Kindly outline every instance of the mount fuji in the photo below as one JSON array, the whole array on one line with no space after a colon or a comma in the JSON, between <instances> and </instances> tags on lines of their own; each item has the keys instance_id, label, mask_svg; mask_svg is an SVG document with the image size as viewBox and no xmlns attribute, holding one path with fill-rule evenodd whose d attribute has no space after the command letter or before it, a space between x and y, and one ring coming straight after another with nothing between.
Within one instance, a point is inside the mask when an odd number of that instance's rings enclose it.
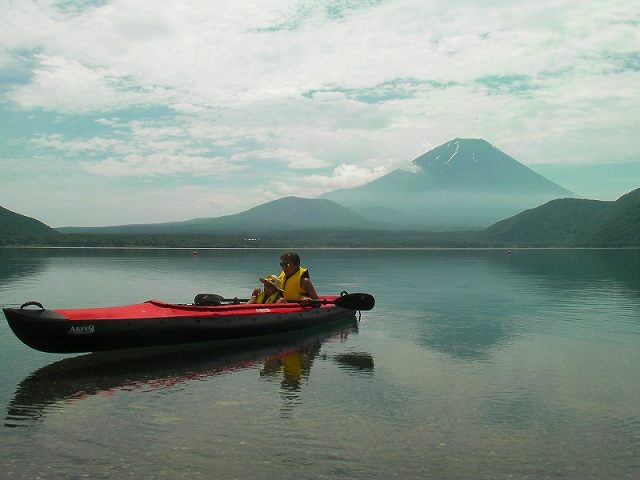
<instances>
[{"instance_id":1,"label":"mount fuji","mask_svg":"<svg viewBox=\"0 0 640 480\"><path fill-rule=\"evenodd\" d=\"M382 177L358 187L333 191L320 196L336 202L378 222L385 222L400 228L415 228L440 230L453 229L483 228L498 221L557 198L574 197L573 193L540 175L482 139L464 139L456 138L424 154L412 161L414 171L397 169Z\"/></svg>"}]
</instances>

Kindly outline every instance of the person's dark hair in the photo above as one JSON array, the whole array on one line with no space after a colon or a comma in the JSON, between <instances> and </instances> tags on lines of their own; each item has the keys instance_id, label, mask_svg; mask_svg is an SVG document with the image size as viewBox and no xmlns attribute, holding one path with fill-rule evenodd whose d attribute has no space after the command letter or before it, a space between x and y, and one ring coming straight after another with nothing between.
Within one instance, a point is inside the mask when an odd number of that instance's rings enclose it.
<instances>
[{"instance_id":1,"label":"person's dark hair","mask_svg":"<svg viewBox=\"0 0 640 480\"><path fill-rule=\"evenodd\" d=\"M300 258L298 254L294 252L288 252L284 254L279 258L283 261L291 262L294 265L299 267L301 262Z\"/></svg>"}]
</instances>

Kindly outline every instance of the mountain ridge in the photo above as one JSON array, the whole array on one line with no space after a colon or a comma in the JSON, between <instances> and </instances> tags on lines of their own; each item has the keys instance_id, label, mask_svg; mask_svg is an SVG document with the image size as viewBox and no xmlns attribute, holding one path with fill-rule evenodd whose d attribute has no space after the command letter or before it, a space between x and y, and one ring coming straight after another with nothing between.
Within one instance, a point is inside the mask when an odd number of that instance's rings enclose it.
<instances>
[{"instance_id":1,"label":"mountain ridge","mask_svg":"<svg viewBox=\"0 0 640 480\"><path fill-rule=\"evenodd\" d=\"M331 228L345 228L354 229L375 228L376 224L345 207L327 199L310 199L292 196L288 196L253 207L237 214L214 217L197 218L180 222L170 222L150 224L136 224L99 227L63 227L56 229L63 233L103 233L170 234L182 233L195 234L229 232L237 233L241 232L250 235L281 230L315 230Z\"/></svg>"},{"instance_id":2,"label":"mountain ridge","mask_svg":"<svg viewBox=\"0 0 640 480\"><path fill-rule=\"evenodd\" d=\"M354 228L354 223L337 230L327 224L316 224L314 229L309 229L299 222L294 229L291 224L274 225L274 229L266 231L262 246L282 246L282 238L288 238L297 246L399 247L517 247L640 247L640 187L612 201L567 198L553 200L500 221L481 231L472 232L468 231L454 232L401 231L379 225L361 224L362 229ZM192 233L178 230L173 232L128 232L101 230L92 232L93 227L81 228L77 235L60 234L36 220L9 211L11 218L25 218L38 225L40 234L19 235L14 232L9 236L6 231L7 223L2 223L2 214L7 211L0 206L0 245L102 246L154 246L183 247L192 240L194 246L247 246L243 231L239 229L212 230ZM281 202L273 201L250 210L262 216L269 208L276 208ZM284 202L294 202L298 205L308 199L293 198L279 199ZM294 237L287 237L287 233L298 232ZM354 217L348 216L343 221L351 221ZM294 210L293 217L300 218ZM196 222L209 219L193 219Z\"/></svg>"}]
</instances>

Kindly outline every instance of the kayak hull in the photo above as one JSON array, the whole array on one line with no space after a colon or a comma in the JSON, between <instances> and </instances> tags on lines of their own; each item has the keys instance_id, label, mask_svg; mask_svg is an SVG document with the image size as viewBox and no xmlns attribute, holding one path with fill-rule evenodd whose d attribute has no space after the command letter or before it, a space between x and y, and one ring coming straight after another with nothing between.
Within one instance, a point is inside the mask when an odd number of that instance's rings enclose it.
<instances>
[{"instance_id":1,"label":"kayak hull","mask_svg":"<svg viewBox=\"0 0 640 480\"><path fill-rule=\"evenodd\" d=\"M226 305L207 307L188 305L168 304L152 300L139 304L107 308L55 310L26 308L3 308L11 329L22 342L34 349L51 353L76 353L218 341L256 337L294 331L321 326L337 321L355 317L355 311L327 303L311 306L295 304L258 305L254 304ZM329 303L334 297L324 297Z\"/></svg>"}]
</instances>

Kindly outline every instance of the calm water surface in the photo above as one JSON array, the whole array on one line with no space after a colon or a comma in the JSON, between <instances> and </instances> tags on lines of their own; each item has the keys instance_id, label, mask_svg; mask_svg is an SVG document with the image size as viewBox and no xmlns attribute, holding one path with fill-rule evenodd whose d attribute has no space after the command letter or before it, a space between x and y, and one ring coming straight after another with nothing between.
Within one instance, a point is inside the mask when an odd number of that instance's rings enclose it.
<instances>
[{"instance_id":1,"label":"calm water surface","mask_svg":"<svg viewBox=\"0 0 640 480\"><path fill-rule=\"evenodd\" d=\"M0 439L0 468L5 478L196 478L241 479L326 478L363 479L412 478L447 479L638 479L640 470L640 250L552 250L478 251L458 250L300 250L304 265L309 265L317 290L327 294L364 291L376 296L376 309L363 313L359 324L343 324L321 331L233 348L205 347L173 352L124 355L59 355L40 353L18 342L3 318L0 324L0 405L4 407ZM37 300L49 307L87 307L134 303L151 298L189 303L197 292L246 297L262 275L279 272L279 250L200 250L196 258L190 250L85 250L0 249L0 305Z\"/></svg>"}]
</instances>

